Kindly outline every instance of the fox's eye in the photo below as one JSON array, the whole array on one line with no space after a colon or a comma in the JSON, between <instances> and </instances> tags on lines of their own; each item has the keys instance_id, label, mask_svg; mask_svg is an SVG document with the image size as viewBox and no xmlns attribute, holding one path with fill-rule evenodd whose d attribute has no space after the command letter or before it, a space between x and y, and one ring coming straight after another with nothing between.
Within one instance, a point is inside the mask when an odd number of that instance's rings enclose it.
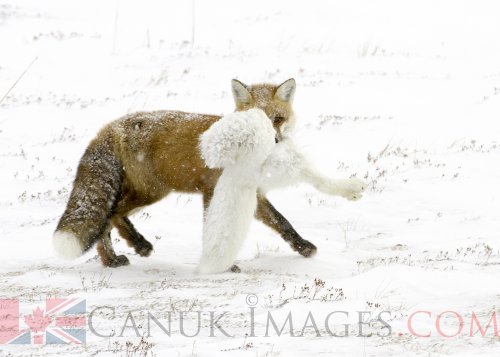
<instances>
[{"instance_id":1,"label":"fox's eye","mask_svg":"<svg viewBox=\"0 0 500 357\"><path fill-rule=\"evenodd\" d=\"M285 117L281 116L278 115L273 118L273 123L276 124L280 124L284 122L286 120Z\"/></svg>"}]
</instances>

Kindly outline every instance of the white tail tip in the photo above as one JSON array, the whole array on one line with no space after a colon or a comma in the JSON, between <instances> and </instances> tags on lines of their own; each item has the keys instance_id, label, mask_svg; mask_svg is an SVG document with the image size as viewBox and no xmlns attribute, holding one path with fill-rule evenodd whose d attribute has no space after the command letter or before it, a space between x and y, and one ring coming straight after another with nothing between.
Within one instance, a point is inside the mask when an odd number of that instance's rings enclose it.
<instances>
[{"instance_id":1,"label":"white tail tip","mask_svg":"<svg viewBox=\"0 0 500 357\"><path fill-rule=\"evenodd\" d=\"M53 238L53 246L56 253L59 257L69 260L77 258L83 254L83 250L76 235L70 232L60 231L55 231Z\"/></svg>"}]
</instances>

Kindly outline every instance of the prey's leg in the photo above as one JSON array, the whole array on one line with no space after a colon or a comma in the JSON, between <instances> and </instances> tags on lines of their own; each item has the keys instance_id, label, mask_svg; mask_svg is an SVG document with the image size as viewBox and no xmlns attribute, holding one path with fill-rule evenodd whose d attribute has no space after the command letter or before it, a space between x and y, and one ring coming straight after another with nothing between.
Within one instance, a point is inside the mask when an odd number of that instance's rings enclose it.
<instances>
[{"instance_id":1,"label":"prey's leg","mask_svg":"<svg viewBox=\"0 0 500 357\"><path fill-rule=\"evenodd\" d=\"M367 186L365 182L361 180L356 178L346 179L331 179L315 173L309 173L308 181L317 189L322 192L327 194L332 195L340 196L349 200L354 201L359 200Z\"/></svg>"},{"instance_id":2,"label":"prey's leg","mask_svg":"<svg viewBox=\"0 0 500 357\"><path fill-rule=\"evenodd\" d=\"M203 193L203 199L204 215L208 208L214 192L213 188L207 188ZM233 265L230 269L231 272L235 273L239 273L242 271L241 270L237 265Z\"/></svg>"},{"instance_id":3,"label":"prey's leg","mask_svg":"<svg viewBox=\"0 0 500 357\"><path fill-rule=\"evenodd\" d=\"M264 191L278 187L283 187L305 182L310 184L320 191L327 194L340 196L350 200L357 200L362 197L362 193L367 186L365 182L356 178L348 179L332 179L325 176L319 172L308 162L307 158L298 151L291 139L285 139L278 143L275 150L267 159L262 168L262 175L260 184L260 188Z\"/></svg>"}]
</instances>

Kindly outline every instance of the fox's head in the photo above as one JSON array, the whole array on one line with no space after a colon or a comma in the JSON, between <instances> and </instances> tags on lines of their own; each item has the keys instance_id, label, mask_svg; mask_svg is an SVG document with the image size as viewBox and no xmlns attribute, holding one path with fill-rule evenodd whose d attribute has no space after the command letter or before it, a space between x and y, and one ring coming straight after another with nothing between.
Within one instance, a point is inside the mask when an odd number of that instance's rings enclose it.
<instances>
[{"instance_id":1,"label":"fox's head","mask_svg":"<svg viewBox=\"0 0 500 357\"><path fill-rule=\"evenodd\" d=\"M295 124L295 120L292 105L294 95L296 86L295 80L291 78L279 85L267 84L262 84L246 85L235 79L232 80L232 90L236 106L236 111L243 111L252 108L258 108L264 111L271 120L276 131L276 141L279 141L290 133Z\"/></svg>"}]
</instances>

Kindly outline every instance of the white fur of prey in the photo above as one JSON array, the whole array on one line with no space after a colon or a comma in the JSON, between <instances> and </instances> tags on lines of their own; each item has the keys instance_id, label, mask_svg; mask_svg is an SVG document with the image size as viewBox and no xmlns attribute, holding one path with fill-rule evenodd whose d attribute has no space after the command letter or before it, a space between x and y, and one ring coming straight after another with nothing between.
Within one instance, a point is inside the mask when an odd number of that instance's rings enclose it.
<instances>
[{"instance_id":1,"label":"white fur of prey","mask_svg":"<svg viewBox=\"0 0 500 357\"><path fill-rule=\"evenodd\" d=\"M366 186L365 182L356 178L346 179L331 179L323 175L311 165L307 159L295 146L291 138L285 138L277 144L271 154L262 165L259 185L259 189L264 192L274 188L283 187L305 182L310 184L320 191L326 194L340 196L353 201L361 198Z\"/></svg>"},{"instance_id":2,"label":"white fur of prey","mask_svg":"<svg viewBox=\"0 0 500 357\"><path fill-rule=\"evenodd\" d=\"M234 262L240 249L244 242L257 205L257 191L259 183L260 168L275 146L275 132L269 119L264 112L258 109L251 109L244 112L235 112L225 116L215 123L201 136L200 145L202 156L209 167L224 169L216 185L212 199L206 211L203 232L203 241L202 254L198 268L199 273L217 273L229 270Z\"/></svg>"},{"instance_id":3,"label":"white fur of prey","mask_svg":"<svg viewBox=\"0 0 500 357\"><path fill-rule=\"evenodd\" d=\"M359 179L334 180L320 174L297 149L289 137L275 144L275 132L270 120L261 109L251 109L244 112L236 112L227 115L215 123L201 136L200 145L202 156L209 167L224 169L215 188L212 199L206 212L203 231L203 247L198 269L199 273L215 273L227 271L234 262L246 236L257 205L257 191L265 191L275 188L306 182L312 185L320 191L328 194L341 196L349 200L358 200L367 185Z\"/></svg>"}]
</instances>

